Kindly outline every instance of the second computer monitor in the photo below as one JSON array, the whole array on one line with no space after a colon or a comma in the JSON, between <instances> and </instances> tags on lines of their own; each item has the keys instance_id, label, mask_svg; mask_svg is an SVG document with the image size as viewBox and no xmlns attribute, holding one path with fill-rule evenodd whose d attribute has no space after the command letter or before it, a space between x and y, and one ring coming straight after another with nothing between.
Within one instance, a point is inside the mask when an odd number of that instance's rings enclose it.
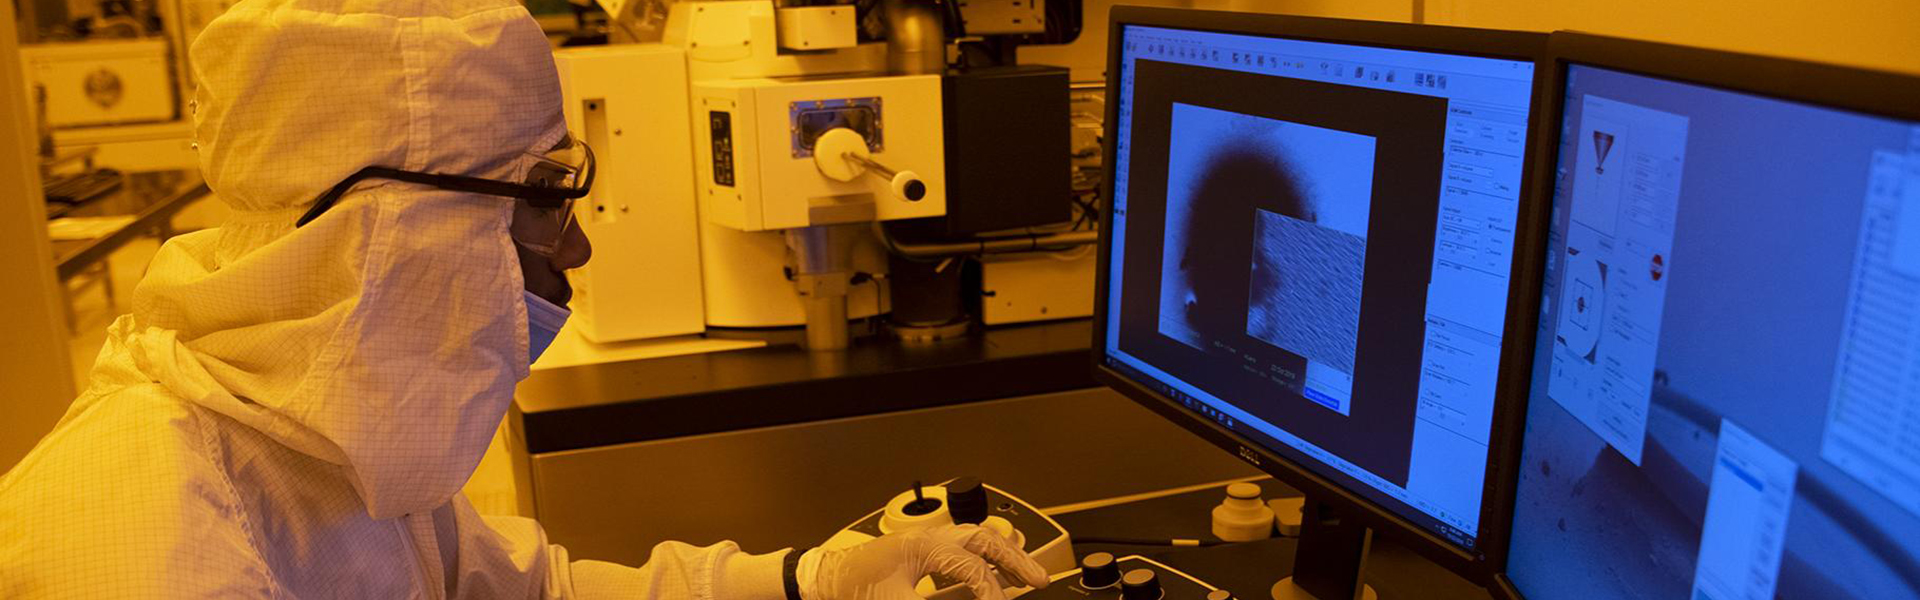
<instances>
[{"instance_id":1,"label":"second computer monitor","mask_svg":"<svg viewBox=\"0 0 1920 600\"><path fill-rule=\"evenodd\" d=\"M1667 598L1920 598L1920 79L1574 34L1555 34L1557 77L1563 80L1552 224L1507 569L1514 591L1532 600Z\"/></svg>"},{"instance_id":2,"label":"second computer monitor","mask_svg":"<svg viewBox=\"0 0 1920 600\"><path fill-rule=\"evenodd\" d=\"M1545 36L1394 25L1116 10L1109 132L1112 206L1102 262L1098 358L1110 383L1167 414L1276 474L1298 469L1311 475L1288 479L1405 524L1466 555L1477 554L1483 534L1483 498L1509 306L1534 92L1533 56Z\"/></svg>"}]
</instances>

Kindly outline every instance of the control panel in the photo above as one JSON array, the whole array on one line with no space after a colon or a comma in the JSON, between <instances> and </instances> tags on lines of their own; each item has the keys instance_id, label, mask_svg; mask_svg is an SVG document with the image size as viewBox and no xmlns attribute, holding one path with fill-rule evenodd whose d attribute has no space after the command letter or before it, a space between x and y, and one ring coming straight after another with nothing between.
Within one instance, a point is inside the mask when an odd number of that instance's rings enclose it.
<instances>
[{"instance_id":1,"label":"control panel","mask_svg":"<svg viewBox=\"0 0 1920 600\"><path fill-rule=\"evenodd\" d=\"M1232 600L1234 595L1166 565L1141 556L1114 557L1110 554L1102 552L1090 554L1081 560L1078 569L1054 575L1048 588L1031 592L1025 598L1029 600L1191 600Z\"/></svg>"},{"instance_id":2,"label":"control panel","mask_svg":"<svg viewBox=\"0 0 1920 600\"><path fill-rule=\"evenodd\" d=\"M732 121L732 113L716 110L709 112L711 148L711 169L714 184L720 186L735 186L735 178Z\"/></svg>"},{"instance_id":3,"label":"control panel","mask_svg":"<svg viewBox=\"0 0 1920 600\"><path fill-rule=\"evenodd\" d=\"M1075 568L1069 533L1058 523L1021 499L971 477L960 477L935 486L922 486L916 483L913 488L896 496L881 509L871 513L838 532L820 547L827 549L850 547L889 533L954 524L976 524L1000 534L1029 554L1051 574L1064 572ZM935 600L964 600L974 597L965 587L941 575L921 580L918 590L922 596ZM1006 591L1009 598L1025 593L1029 587L1008 587Z\"/></svg>"}]
</instances>

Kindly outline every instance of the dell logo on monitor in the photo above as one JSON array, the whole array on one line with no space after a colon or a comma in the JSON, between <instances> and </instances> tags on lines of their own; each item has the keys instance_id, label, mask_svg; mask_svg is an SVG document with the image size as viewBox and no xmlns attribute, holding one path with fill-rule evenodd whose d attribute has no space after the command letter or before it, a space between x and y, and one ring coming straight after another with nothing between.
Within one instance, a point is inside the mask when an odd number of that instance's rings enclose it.
<instances>
[{"instance_id":1,"label":"dell logo on monitor","mask_svg":"<svg viewBox=\"0 0 1920 600\"><path fill-rule=\"evenodd\" d=\"M1243 459L1255 466L1260 466L1262 462L1258 454L1244 446L1239 446L1237 454Z\"/></svg>"}]
</instances>

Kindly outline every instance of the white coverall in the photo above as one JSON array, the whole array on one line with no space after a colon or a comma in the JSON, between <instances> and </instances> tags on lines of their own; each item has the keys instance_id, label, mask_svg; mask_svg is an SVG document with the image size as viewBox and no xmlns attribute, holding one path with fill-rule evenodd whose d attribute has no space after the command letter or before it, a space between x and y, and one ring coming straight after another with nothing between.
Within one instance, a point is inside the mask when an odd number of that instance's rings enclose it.
<instances>
[{"instance_id":1,"label":"white coverall","mask_svg":"<svg viewBox=\"0 0 1920 600\"><path fill-rule=\"evenodd\" d=\"M551 147L564 134L559 85L546 40L526 11L513 0L248 0L210 24L190 49L199 83L194 117L201 168L215 195L235 210L228 224L167 241L134 292L134 311L113 323L86 390L38 447L0 481L0 597L545 598L585 597L782 599L781 554L748 555L729 542L700 549L676 542L658 545L644 568L570 559L531 519L480 517L458 491L476 466L529 363L522 276L508 232L512 200L371 180L305 228L292 225L317 195L366 165L517 181L529 164L524 152Z\"/></svg>"}]
</instances>

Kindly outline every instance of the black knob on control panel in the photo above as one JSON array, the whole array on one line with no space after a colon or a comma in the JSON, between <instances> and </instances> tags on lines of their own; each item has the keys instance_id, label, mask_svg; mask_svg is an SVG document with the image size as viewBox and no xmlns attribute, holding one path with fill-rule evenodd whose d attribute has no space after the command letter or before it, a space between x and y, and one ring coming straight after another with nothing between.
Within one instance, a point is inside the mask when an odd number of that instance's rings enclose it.
<instances>
[{"instance_id":1,"label":"black knob on control panel","mask_svg":"<svg viewBox=\"0 0 1920 600\"><path fill-rule=\"evenodd\" d=\"M1121 585L1122 600L1159 600L1163 594L1155 573L1148 569L1135 569L1123 574Z\"/></svg>"},{"instance_id":2,"label":"black knob on control panel","mask_svg":"<svg viewBox=\"0 0 1920 600\"><path fill-rule=\"evenodd\" d=\"M957 524L981 524L987 519L989 510L986 489L979 480L973 477L960 477L946 484L949 511L953 522Z\"/></svg>"},{"instance_id":3,"label":"black knob on control panel","mask_svg":"<svg viewBox=\"0 0 1920 600\"><path fill-rule=\"evenodd\" d=\"M1090 589L1098 589L1112 586L1119 582L1120 573L1112 555L1104 552L1099 552L1088 555L1081 560L1081 583L1083 587Z\"/></svg>"}]
</instances>

